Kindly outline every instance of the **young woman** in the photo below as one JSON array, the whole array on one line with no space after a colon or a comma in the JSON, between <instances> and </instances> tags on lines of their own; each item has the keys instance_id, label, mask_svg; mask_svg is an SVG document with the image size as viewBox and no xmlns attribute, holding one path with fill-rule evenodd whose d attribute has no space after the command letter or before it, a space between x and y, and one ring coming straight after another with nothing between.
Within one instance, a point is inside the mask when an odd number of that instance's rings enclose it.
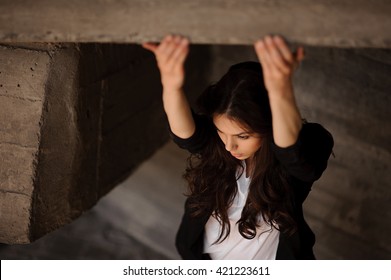
<instances>
[{"instance_id":1,"label":"young woman","mask_svg":"<svg viewBox=\"0 0 391 280\"><path fill-rule=\"evenodd\" d=\"M192 153L185 176L190 186L184 214L176 239L178 251L184 259L314 259L313 246L316 238L304 219L302 205L308 194L314 181L319 179L326 167L333 145L333 139L330 133L319 124L303 122L296 104L291 80L294 69L304 56L303 48L299 48L294 55L280 36L268 36L253 45L260 62L244 62L231 66L227 73L215 84L209 86L199 98L199 110L196 114L190 107L182 89L185 77L184 65L189 49L189 41L184 37L169 35L158 45L146 43L142 46L155 54L161 75L164 108L167 115L173 140L181 147Z\"/></svg>"}]
</instances>

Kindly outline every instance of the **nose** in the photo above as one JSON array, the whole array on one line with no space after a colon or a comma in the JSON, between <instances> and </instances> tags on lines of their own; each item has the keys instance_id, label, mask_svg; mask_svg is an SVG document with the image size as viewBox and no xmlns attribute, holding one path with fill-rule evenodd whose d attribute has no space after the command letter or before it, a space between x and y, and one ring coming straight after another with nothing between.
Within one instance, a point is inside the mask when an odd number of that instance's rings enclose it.
<instances>
[{"instance_id":1,"label":"nose","mask_svg":"<svg viewBox=\"0 0 391 280\"><path fill-rule=\"evenodd\" d=\"M230 152L230 151L234 151L237 147L236 143L231 139L229 137L226 141L225 146L226 150Z\"/></svg>"}]
</instances>

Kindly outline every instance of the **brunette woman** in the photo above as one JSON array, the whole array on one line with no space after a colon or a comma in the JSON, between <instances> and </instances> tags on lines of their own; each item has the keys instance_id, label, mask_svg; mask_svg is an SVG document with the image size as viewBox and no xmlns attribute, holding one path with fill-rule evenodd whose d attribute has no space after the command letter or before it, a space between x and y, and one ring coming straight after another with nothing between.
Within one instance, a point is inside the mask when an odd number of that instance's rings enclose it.
<instances>
[{"instance_id":1,"label":"brunette woman","mask_svg":"<svg viewBox=\"0 0 391 280\"><path fill-rule=\"evenodd\" d=\"M325 170L333 145L333 139L330 133L319 124L303 122L295 100L292 82L293 72L305 54L301 47L293 54L280 36L267 36L253 44L260 62L244 62L231 66L223 77L215 84L209 86L199 97L197 113L191 109L183 90L185 76L184 65L189 49L189 40L180 36L168 35L159 45L148 43L142 45L155 54L161 75L164 108L167 115L173 140L181 147L191 152L185 177L190 187L184 215L176 239L177 248L183 259L314 259L313 248L315 237L304 218L302 206L313 184Z\"/></svg>"}]
</instances>

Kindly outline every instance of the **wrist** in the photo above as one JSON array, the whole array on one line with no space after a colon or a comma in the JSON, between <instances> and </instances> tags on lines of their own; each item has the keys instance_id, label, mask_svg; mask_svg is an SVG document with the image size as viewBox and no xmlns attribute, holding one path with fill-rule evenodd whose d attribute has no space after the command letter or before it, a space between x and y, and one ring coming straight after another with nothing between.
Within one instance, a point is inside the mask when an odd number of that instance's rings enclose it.
<instances>
[{"instance_id":1,"label":"wrist","mask_svg":"<svg viewBox=\"0 0 391 280\"><path fill-rule=\"evenodd\" d=\"M163 86L163 95L168 94L182 93L183 91L182 87L169 87Z\"/></svg>"},{"instance_id":2,"label":"wrist","mask_svg":"<svg viewBox=\"0 0 391 280\"><path fill-rule=\"evenodd\" d=\"M276 90L272 91L269 91L268 94L270 105L274 104L275 103L296 103L294 93L293 95L293 90Z\"/></svg>"},{"instance_id":3,"label":"wrist","mask_svg":"<svg viewBox=\"0 0 391 280\"><path fill-rule=\"evenodd\" d=\"M183 83L184 84L182 79L174 79L162 78L161 80L162 86L164 91L181 91L183 87Z\"/></svg>"}]
</instances>

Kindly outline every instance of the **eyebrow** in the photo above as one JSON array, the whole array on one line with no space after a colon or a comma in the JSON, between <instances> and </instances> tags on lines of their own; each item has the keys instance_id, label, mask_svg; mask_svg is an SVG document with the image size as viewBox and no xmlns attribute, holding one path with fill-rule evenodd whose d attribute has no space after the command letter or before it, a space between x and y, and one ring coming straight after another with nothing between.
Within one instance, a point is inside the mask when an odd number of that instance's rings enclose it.
<instances>
[{"instance_id":1,"label":"eyebrow","mask_svg":"<svg viewBox=\"0 0 391 280\"><path fill-rule=\"evenodd\" d=\"M247 134L245 135L250 135L253 133L249 132L243 131L245 132L242 132L238 134L234 134L233 136L241 136ZM224 132L219 129L218 129L216 125L214 125L217 131L218 130L220 132L226 134Z\"/></svg>"}]
</instances>

